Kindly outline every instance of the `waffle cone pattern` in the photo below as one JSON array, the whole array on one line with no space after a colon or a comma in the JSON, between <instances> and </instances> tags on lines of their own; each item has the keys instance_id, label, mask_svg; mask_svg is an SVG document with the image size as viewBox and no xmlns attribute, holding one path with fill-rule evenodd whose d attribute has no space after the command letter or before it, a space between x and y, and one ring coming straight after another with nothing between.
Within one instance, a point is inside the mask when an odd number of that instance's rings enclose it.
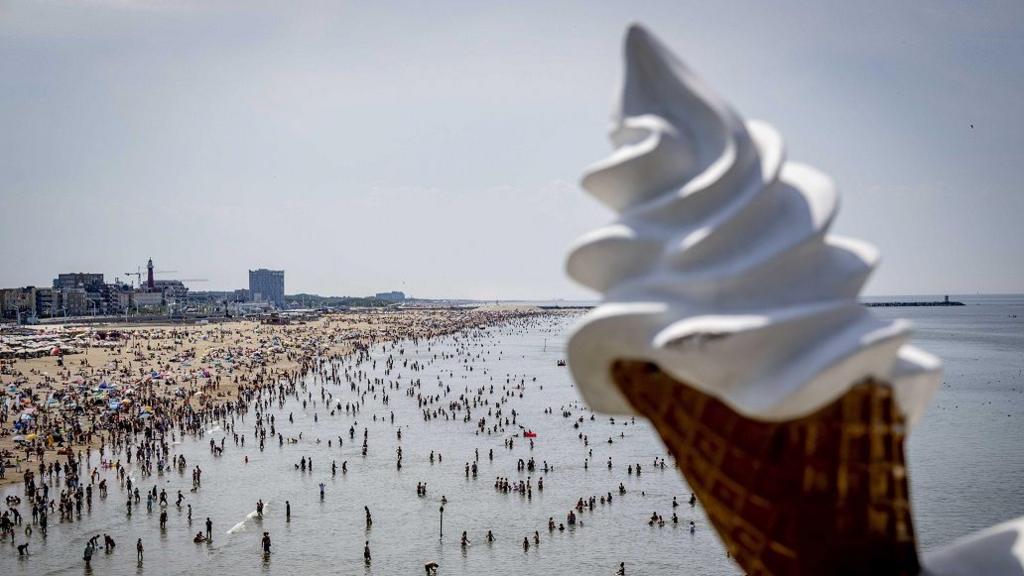
<instances>
[{"instance_id":1,"label":"waffle cone pattern","mask_svg":"<svg viewBox=\"0 0 1024 576\"><path fill-rule=\"evenodd\" d=\"M871 379L855 385L843 396L806 417L782 422L759 421L740 415L724 403L672 378L651 362L619 360L612 365L613 379L632 405L652 421L733 558L749 575L915 575L920 571L911 516L904 451L905 427L889 385Z\"/></svg>"}]
</instances>

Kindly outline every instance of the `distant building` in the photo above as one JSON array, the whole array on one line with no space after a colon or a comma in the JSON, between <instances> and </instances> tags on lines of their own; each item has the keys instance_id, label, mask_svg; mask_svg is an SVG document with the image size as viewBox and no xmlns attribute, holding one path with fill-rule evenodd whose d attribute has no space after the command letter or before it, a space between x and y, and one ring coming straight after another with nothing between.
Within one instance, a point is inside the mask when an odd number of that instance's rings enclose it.
<instances>
[{"instance_id":1,"label":"distant building","mask_svg":"<svg viewBox=\"0 0 1024 576\"><path fill-rule=\"evenodd\" d=\"M137 290L131 294L131 306L138 310L149 310L161 308L164 304L163 293L159 292L153 292Z\"/></svg>"},{"instance_id":2,"label":"distant building","mask_svg":"<svg viewBox=\"0 0 1024 576\"><path fill-rule=\"evenodd\" d=\"M36 288L36 303L35 308L37 316L43 318L55 317L61 315L62 299L62 295L60 290L52 288Z\"/></svg>"},{"instance_id":3,"label":"distant building","mask_svg":"<svg viewBox=\"0 0 1024 576\"><path fill-rule=\"evenodd\" d=\"M151 291L155 291L160 292L164 295L165 299L176 300L184 300L188 293L188 288L179 280L155 280Z\"/></svg>"},{"instance_id":4,"label":"distant building","mask_svg":"<svg viewBox=\"0 0 1024 576\"><path fill-rule=\"evenodd\" d=\"M270 302L280 308L284 308L284 270L277 270L259 269L257 270L249 270L249 294L252 301L258 302L263 301Z\"/></svg>"},{"instance_id":5,"label":"distant building","mask_svg":"<svg viewBox=\"0 0 1024 576\"><path fill-rule=\"evenodd\" d=\"M36 308L36 288L32 287L25 287L23 288L13 288L0 290L0 315L7 319L13 319L22 318L34 315Z\"/></svg>"},{"instance_id":6,"label":"distant building","mask_svg":"<svg viewBox=\"0 0 1024 576\"><path fill-rule=\"evenodd\" d=\"M80 316L88 314L91 311L89 298L85 288L66 288L61 291L63 300L62 311L68 316Z\"/></svg>"},{"instance_id":7,"label":"distant building","mask_svg":"<svg viewBox=\"0 0 1024 576\"><path fill-rule=\"evenodd\" d=\"M53 280L53 288L59 289L82 288L92 292L102 292L104 285L104 275L101 273L63 273Z\"/></svg>"},{"instance_id":8,"label":"distant building","mask_svg":"<svg viewBox=\"0 0 1024 576\"><path fill-rule=\"evenodd\" d=\"M100 273L63 273L53 280L53 288L64 292L68 290L84 290L87 301L84 306L86 313L96 312L101 313L105 312L109 289L104 282L104 275ZM70 309L67 314L71 315ZM78 295L71 298L78 298ZM77 299L74 304L77 306Z\"/></svg>"},{"instance_id":9,"label":"distant building","mask_svg":"<svg viewBox=\"0 0 1024 576\"><path fill-rule=\"evenodd\" d=\"M403 292L399 291L393 291L389 292L385 292L377 293L375 296L376 299L382 300L390 302L400 302L405 300L406 296Z\"/></svg>"}]
</instances>

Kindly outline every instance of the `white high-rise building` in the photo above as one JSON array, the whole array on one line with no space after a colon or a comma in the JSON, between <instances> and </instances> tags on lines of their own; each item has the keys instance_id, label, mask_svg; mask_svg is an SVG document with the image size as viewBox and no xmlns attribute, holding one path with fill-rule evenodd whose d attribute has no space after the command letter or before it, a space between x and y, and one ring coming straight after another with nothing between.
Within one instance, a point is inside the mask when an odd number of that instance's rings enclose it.
<instances>
[{"instance_id":1,"label":"white high-rise building","mask_svg":"<svg viewBox=\"0 0 1024 576\"><path fill-rule=\"evenodd\" d=\"M265 301L270 302L280 308L284 307L284 270L279 270L258 269L256 270L249 270L249 294L252 301Z\"/></svg>"}]
</instances>

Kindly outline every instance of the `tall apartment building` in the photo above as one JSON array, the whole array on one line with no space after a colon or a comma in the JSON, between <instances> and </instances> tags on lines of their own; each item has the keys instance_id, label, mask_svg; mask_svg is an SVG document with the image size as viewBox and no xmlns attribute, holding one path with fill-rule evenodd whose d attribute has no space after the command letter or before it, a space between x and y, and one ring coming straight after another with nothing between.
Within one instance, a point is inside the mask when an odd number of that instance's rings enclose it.
<instances>
[{"instance_id":1,"label":"tall apartment building","mask_svg":"<svg viewBox=\"0 0 1024 576\"><path fill-rule=\"evenodd\" d=\"M257 270L249 270L249 292L250 298L254 301L265 301L270 302L280 308L284 307L284 270L277 270L259 269Z\"/></svg>"}]
</instances>

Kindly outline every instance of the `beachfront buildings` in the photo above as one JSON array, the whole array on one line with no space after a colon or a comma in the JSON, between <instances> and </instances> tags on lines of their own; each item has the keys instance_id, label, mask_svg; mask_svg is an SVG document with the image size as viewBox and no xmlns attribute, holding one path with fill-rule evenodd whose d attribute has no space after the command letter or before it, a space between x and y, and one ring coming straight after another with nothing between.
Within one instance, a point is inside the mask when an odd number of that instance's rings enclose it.
<instances>
[{"instance_id":1,"label":"beachfront buildings","mask_svg":"<svg viewBox=\"0 0 1024 576\"><path fill-rule=\"evenodd\" d=\"M249 295L252 300L258 302L263 301L272 303L279 308L284 308L284 270L278 270L258 269L256 270L249 270Z\"/></svg>"},{"instance_id":2,"label":"beachfront buildings","mask_svg":"<svg viewBox=\"0 0 1024 576\"><path fill-rule=\"evenodd\" d=\"M83 287L55 288L39 288L29 286L25 287L0 289L0 318L25 321L34 317L78 316L102 311L95 301L90 299L90 294Z\"/></svg>"},{"instance_id":3,"label":"beachfront buildings","mask_svg":"<svg viewBox=\"0 0 1024 576\"><path fill-rule=\"evenodd\" d=\"M160 313L187 300L188 289L181 280L153 280L137 288L116 281L112 284L105 283L103 273L88 273L76 272L59 274L52 282L52 287L24 287L0 289L0 320L29 322L44 318L114 315L126 313Z\"/></svg>"}]
</instances>

